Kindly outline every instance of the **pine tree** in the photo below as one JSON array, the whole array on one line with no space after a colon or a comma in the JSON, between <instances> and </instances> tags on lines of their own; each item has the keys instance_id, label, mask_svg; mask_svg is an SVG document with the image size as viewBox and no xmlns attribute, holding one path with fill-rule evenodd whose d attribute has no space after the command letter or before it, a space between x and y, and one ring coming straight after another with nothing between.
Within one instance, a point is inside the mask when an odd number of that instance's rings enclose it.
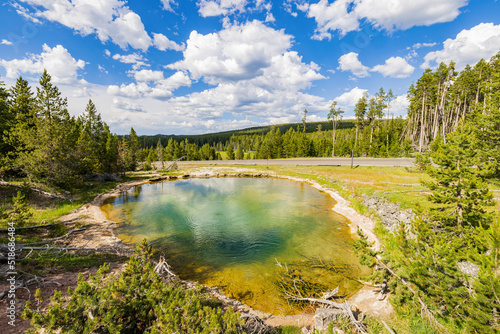
<instances>
[{"instance_id":1,"label":"pine tree","mask_svg":"<svg viewBox=\"0 0 500 334\"><path fill-rule=\"evenodd\" d=\"M77 144L77 150L78 150L81 167L81 173L84 174L99 172L104 172L103 161L105 159L106 151L106 147L107 135L105 138L105 128L100 116L92 100L89 100L83 115L79 117L78 121L81 127Z\"/></svg>"},{"instance_id":2,"label":"pine tree","mask_svg":"<svg viewBox=\"0 0 500 334\"><path fill-rule=\"evenodd\" d=\"M330 107L330 110L327 116L328 119L332 121L333 134L332 135L332 157L336 156L335 155L335 137L337 125L338 121L342 118L342 114L344 111L339 107L337 107L337 102L335 101L334 100Z\"/></svg>"},{"instance_id":3,"label":"pine tree","mask_svg":"<svg viewBox=\"0 0 500 334\"><path fill-rule=\"evenodd\" d=\"M368 94L365 92L361 98L360 98L356 104L354 109L355 113L356 121L356 128L355 141L354 150L356 151L358 147L358 135L359 129L364 127L366 112L366 111L368 104Z\"/></svg>"},{"instance_id":4,"label":"pine tree","mask_svg":"<svg viewBox=\"0 0 500 334\"><path fill-rule=\"evenodd\" d=\"M15 146L14 148L9 141L9 135L11 130L15 125L15 114L11 108L9 108L8 100L9 98L9 93L7 89L5 89L3 81L0 81L0 165L4 165L6 161L8 155L15 150Z\"/></svg>"},{"instance_id":5,"label":"pine tree","mask_svg":"<svg viewBox=\"0 0 500 334\"><path fill-rule=\"evenodd\" d=\"M306 130L306 125L307 113L308 113L307 109L304 109L302 118L303 128L303 132L307 131Z\"/></svg>"},{"instance_id":6,"label":"pine tree","mask_svg":"<svg viewBox=\"0 0 500 334\"><path fill-rule=\"evenodd\" d=\"M58 88L52 84L50 75L45 70L40 79L35 100L35 126L22 133L20 139L26 150L19 155L19 165L28 176L45 180L51 184L67 188L77 183L79 161L75 147L77 138L75 134L78 128L74 118L70 116L67 110L67 100L62 97Z\"/></svg>"},{"instance_id":7,"label":"pine tree","mask_svg":"<svg viewBox=\"0 0 500 334\"><path fill-rule=\"evenodd\" d=\"M495 172L496 177L500 177L500 91L500 53L491 58L489 67L491 79L485 85L484 91L488 92L484 100L484 104L483 108L480 108L481 113L477 118L476 134L478 138L478 143L481 152L482 160L490 162L494 164Z\"/></svg>"},{"instance_id":8,"label":"pine tree","mask_svg":"<svg viewBox=\"0 0 500 334\"><path fill-rule=\"evenodd\" d=\"M386 130L386 155L389 156L389 127L390 111L391 103L394 98L394 95L392 89L390 89L387 94L386 96L387 104L387 111Z\"/></svg>"},{"instance_id":9,"label":"pine tree","mask_svg":"<svg viewBox=\"0 0 500 334\"><path fill-rule=\"evenodd\" d=\"M108 172L116 172L120 171L119 154L119 140L116 134L114 135L110 132L109 128L105 123L104 130L104 135L106 139L105 149L106 153L105 158L105 170Z\"/></svg>"},{"instance_id":10,"label":"pine tree","mask_svg":"<svg viewBox=\"0 0 500 334\"><path fill-rule=\"evenodd\" d=\"M123 153L124 157L124 162L126 170L134 171L137 167L138 159L138 153L140 146L139 140L135 131L132 127L128 138L123 137L123 147L124 151Z\"/></svg>"},{"instance_id":11,"label":"pine tree","mask_svg":"<svg viewBox=\"0 0 500 334\"><path fill-rule=\"evenodd\" d=\"M493 223L488 230L484 231L480 239L486 241L486 246L490 251L480 255L479 259L481 266L477 277L473 282L474 291L471 302L464 305L468 313L468 320L465 328L470 332L483 333L496 333L500 332L500 265L500 219L497 218Z\"/></svg>"},{"instance_id":12,"label":"pine tree","mask_svg":"<svg viewBox=\"0 0 500 334\"><path fill-rule=\"evenodd\" d=\"M58 290L51 298L51 304L43 311L33 310L33 306L29 301L21 316L29 321L38 330L30 329L30 334L42 329L47 332L74 333L90 333L94 332L111 333L129 333L133 334L146 333L221 333L236 334L244 321L231 307L222 312L219 304L200 288L184 289L181 284L163 278L155 270L151 257L152 251L145 241L137 245L134 255L129 259L121 272L117 275L110 274L109 264L102 265L95 275L89 275L88 279L79 274L76 290L68 289L66 297ZM36 291L34 298L40 300L40 292Z\"/></svg>"},{"instance_id":13,"label":"pine tree","mask_svg":"<svg viewBox=\"0 0 500 334\"><path fill-rule=\"evenodd\" d=\"M230 142L227 147L227 150L226 151L228 160L234 160L235 158L234 149L232 144Z\"/></svg>"},{"instance_id":14,"label":"pine tree","mask_svg":"<svg viewBox=\"0 0 500 334\"><path fill-rule=\"evenodd\" d=\"M9 223L13 223L13 227L21 227L29 225L31 221L33 214L32 210L28 206L25 200L25 195L19 190L16 195L12 199L12 203L11 208L0 213L0 226L10 226Z\"/></svg>"},{"instance_id":15,"label":"pine tree","mask_svg":"<svg viewBox=\"0 0 500 334\"><path fill-rule=\"evenodd\" d=\"M163 147L161 143L161 138L159 138L158 143L156 149L156 153L157 158L156 160L161 162L161 168L164 169L164 154Z\"/></svg>"},{"instance_id":16,"label":"pine tree","mask_svg":"<svg viewBox=\"0 0 500 334\"><path fill-rule=\"evenodd\" d=\"M240 144L238 147L237 151L236 152L236 157L235 155L236 160L242 160L244 157L244 153L242 145Z\"/></svg>"},{"instance_id":17,"label":"pine tree","mask_svg":"<svg viewBox=\"0 0 500 334\"><path fill-rule=\"evenodd\" d=\"M434 211L434 220L441 221L444 226L461 226L465 225L476 226L487 223L483 206L490 204L492 196L484 180L491 174L491 163L480 164L480 156L477 149L476 139L473 134L473 128L469 125L460 125L456 131L448 135L446 145L438 140L431 155L432 161L437 167L430 166L426 169L428 174L436 180L423 183L434 192L429 198L433 202L440 205L439 209Z\"/></svg>"},{"instance_id":18,"label":"pine tree","mask_svg":"<svg viewBox=\"0 0 500 334\"><path fill-rule=\"evenodd\" d=\"M23 134L28 133L36 126L33 91L32 92L28 82L21 77L20 76L17 80L15 85L9 89L10 95L9 104L12 112L15 117L15 123L13 127L11 127L9 134L9 142L11 146L15 148L10 157L15 164L17 158L21 152L25 152L27 149L22 140Z\"/></svg>"}]
</instances>

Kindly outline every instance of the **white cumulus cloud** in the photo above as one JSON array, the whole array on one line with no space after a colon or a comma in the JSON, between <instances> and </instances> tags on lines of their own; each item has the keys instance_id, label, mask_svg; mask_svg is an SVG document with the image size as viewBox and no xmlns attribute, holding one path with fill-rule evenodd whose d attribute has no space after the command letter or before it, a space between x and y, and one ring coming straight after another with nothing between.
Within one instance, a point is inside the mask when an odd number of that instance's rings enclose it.
<instances>
[{"instance_id":1,"label":"white cumulus cloud","mask_svg":"<svg viewBox=\"0 0 500 334\"><path fill-rule=\"evenodd\" d=\"M381 73L383 76L388 77L387 76L395 78L405 78L409 76L414 72L415 68L409 64L406 60L400 57L391 57L386 60L384 65L377 65L373 67L370 71L377 72Z\"/></svg>"},{"instance_id":2,"label":"white cumulus cloud","mask_svg":"<svg viewBox=\"0 0 500 334\"><path fill-rule=\"evenodd\" d=\"M349 0L337 0L330 4L328 0L322 0L317 3L311 4L303 4L297 7L301 10L307 12L307 16L310 18L314 18L317 24L317 27L313 38L318 40L331 39L331 32L339 31L340 35L342 36L351 31L358 30L359 24L357 15L352 11L347 10L352 6L353 1Z\"/></svg>"},{"instance_id":3,"label":"white cumulus cloud","mask_svg":"<svg viewBox=\"0 0 500 334\"><path fill-rule=\"evenodd\" d=\"M153 33L154 39L153 37L153 42L154 44L159 50L164 51L168 49L174 50L177 51L183 51L185 46L181 45L180 45L175 42L168 39L165 35L157 33Z\"/></svg>"},{"instance_id":4,"label":"white cumulus cloud","mask_svg":"<svg viewBox=\"0 0 500 334\"><path fill-rule=\"evenodd\" d=\"M182 71L178 71L171 76L159 82L160 85L165 88L172 91L182 86L187 86L187 87L191 86L191 81L188 75Z\"/></svg>"},{"instance_id":5,"label":"white cumulus cloud","mask_svg":"<svg viewBox=\"0 0 500 334\"><path fill-rule=\"evenodd\" d=\"M135 83L116 85L109 85L106 91L108 95L120 96L135 99L140 99L148 97L161 100L165 100L173 97L173 91L182 86L191 86L191 79L184 73L180 71L165 79L162 71L144 70L139 71L131 71L137 82Z\"/></svg>"},{"instance_id":6,"label":"white cumulus cloud","mask_svg":"<svg viewBox=\"0 0 500 334\"><path fill-rule=\"evenodd\" d=\"M333 33L337 33L342 36L351 31L357 31L361 21L365 20L371 23L377 28L389 31L409 29L414 26L428 26L437 23L453 21L460 13L460 9L468 4L468 0L441 0L437 2L433 0L415 0L411 1L401 0L336 0L331 3L327 0L321 0L316 3L297 2L297 8L306 13L309 18L314 18L317 25L313 39L331 39Z\"/></svg>"},{"instance_id":7,"label":"white cumulus cloud","mask_svg":"<svg viewBox=\"0 0 500 334\"><path fill-rule=\"evenodd\" d=\"M12 42L5 39L2 39L0 44L6 45L10 45L14 44Z\"/></svg>"},{"instance_id":8,"label":"white cumulus cloud","mask_svg":"<svg viewBox=\"0 0 500 334\"><path fill-rule=\"evenodd\" d=\"M292 36L286 34L281 30L275 30L268 27L259 21L254 21L239 25L230 25L218 33L204 35L195 31L191 32L184 54L184 59L168 66L168 68L189 71L192 78L196 80L203 76L207 82L214 83L236 80L248 79L262 74L262 70L270 65L273 56L283 54L291 45Z\"/></svg>"},{"instance_id":9,"label":"white cumulus cloud","mask_svg":"<svg viewBox=\"0 0 500 334\"><path fill-rule=\"evenodd\" d=\"M396 116L406 116L408 111L409 102L407 97L407 93L402 95L398 96L391 102L390 109L390 114Z\"/></svg>"},{"instance_id":10,"label":"white cumulus cloud","mask_svg":"<svg viewBox=\"0 0 500 334\"><path fill-rule=\"evenodd\" d=\"M354 52L350 52L341 56L339 59L339 65L338 69L344 71L348 71L352 72L355 76L360 77L366 77L370 75L368 71L370 69L361 63L358 58L358 54Z\"/></svg>"},{"instance_id":11,"label":"white cumulus cloud","mask_svg":"<svg viewBox=\"0 0 500 334\"><path fill-rule=\"evenodd\" d=\"M226 16L237 13L243 13L249 11L251 12L262 11L264 10L268 12L272 9L272 3L266 0L199 0L197 4L199 8L199 13L202 17L221 16ZM268 14L268 18L272 18L272 13L270 17Z\"/></svg>"},{"instance_id":12,"label":"white cumulus cloud","mask_svg":"<svg viewBox=\"0 0 500 334\"><path fill-rule=\"evenodd\" d=\"M472 65L476 64L482 58L487 60L500 51L500 25L495 25L492 23L481 23L468 30L463 30L453 39L448 39L442 44L444 49L428 53L424 58L425 62L420 67L425 68L437 66L440 62L448 63L452 61L456 62L456 68L460 70L464 68L467 64Z\"/></svg>"},{"instance_id":13,"label":"white cumulus cloud","mask_svg":"<svg viewBox=\"0 0 500 334\"><path fill-rule=\"evenodd\" d=\"M224 15L232 14L237 11L244 12L246 4L247 4L247 0L202 0L198 2L199 10L200 15L204 17Z\"/></svg>"},{"instance_id":14,"label":"white cumulus cloud","mask_svg":"<svg viewBox=\"0 0 500 334\"><path fill-rule=\"evenodd\" d=\"M6 77L12 79L16 78L23 73L34 74L41 74L45 68L51 76L54 83L61 83L65 84L76 83L78 76L78 71L84 68L86 64L84 60L77 60L73 58L66 48L61 45L58 45L51 49L47 44L43 44L43 52L39 54L28 54L28 57L21 59L5 60L0 58L0 65L6 69Z\"/></svg>"},{"instance_id":15,"label":"white cumulus cloud","mask_svg":"<svg viewBox=\"0 0 500 334\"><path fill-rule=\"evenodd\" d=\"M132 69L136 70L144 66L148 67L150 65L145 62L147 61L141 54L137 53L133 53L131 54L126 55L114 54L112 58L126 64L132 64Z\"/></svg>"},{"instance_id":16,"label":"white cumulus cloud","mask_svg":"<svg viewBox=\"0 0 500 334\"><path fill-rule=\"evenodd\" d=\"M398 30L405 30L415 26L429 26L436 23L449 22L454 20L460 13L460 8L468 5L468 0L414 0L410 1L404 0L361 0L356 2L354 11L360 19L365 18L376 26L389 31Z\"/></svg>"},{"instance_id":17,"label":"white cumulus cloud","mask_svg":"<svg viewBox=\"0 0 500 334\"><path fill-rule=\"evenodd\" d=\"M361 89L357 87L355 87L349 91L344 93L333 100L337 101L340 106L347 107L354 107L358 101L367 91L366 89Z\"/></svg>"},{"instance_id":18,"label":"white cumulus cloud","mask_svg":"<svg viewBox=\"0 0 500 334\"><path fill-rule=\"evenodd\" d=\"M275 18L271 12L268 12L266 15L265 22L275 22Z\"/></svg>"},{"instance_id":19,"label":"white cumulus cloud","mask_svg":"<svg viewBox=\"0 0 500 334\"><path fill-rule=\"evenodd\" d=\"M280 119L289 119L298 120L300 112L307 108L312 114L329 109L323 98L305 93L301 91L310 88L315 80L326 79L319 73L320 67L313 62L305 63L300 55L295 51L290 50L292 46L292 36L288 35L282 30L275 30L258 21L253 21L241 24L227 24L224 29L218 32L204 35L194 31L187 42L184 59L165 67L185 72L192 80L202 80L214 86L201 92L192 93L186 96L173 98L167 101L186 116L198 119L213 119L221 117L225 113L263 118L268 121Z\"/></svg>"},{"instance_id":20,"label":"white cumulus cloud","mask_svg":"<svg viewBox=\"0 0 500 334\"><path fill-rule=\"evenodd\" d=\"M172 6L176 6L177 4L176 0L160 0L163 6L163 9L172 12L174 12L174 8L173 10Z\"/></svg>"},{"instance_id":21,"label":"white cumulus cloud","mask_svg":"<svg viewBox=\"0 0 500 334\"><path fill-rule=\"evenodd\" d=\"M121 84L120 86L116 85L112 85L108 86L107 91L108 94L111 95L121 96L131 98L142 98L146 94L150 93L153 90L148 86L146 82L138 82L140 83Z\"/></svg>"},{"instance_id":22,"label":"white cumulus cloud","mask_svg":"<svg viewBox=\"0 0 500 334\"><path fill-rule=\"evenodd\" d=\"M126 1L114 0L101 0L97 1L91 0L19 0L22 2L31 6L33 10L32 12L26 7L17 4L17 12L24 16L40 22L39 19L42 18L59 23L74 30L83 36L94 34L104 43L110 41L125 49L129 47L136 49L146 50L151 46L155 45L165 49L165 43L155 42L146 31L140 16L134 12L126 5ZM169 8L173 1L169 0L163 0L164 8Z\"/></svg>"},{"instance_id":23,"label":"white cumulus cloud","mask_svg":"<svg viewBox=\"0 0 500 334\"><path fill-rule=\"evenodd\" d=\"M144 70L134 71L132 72L136 81L158 81L164 79L163 72L161 71L157 71L142 69Z\"/></svg>"},{"instance_id":24,"label":"white cumulus cloud","mask_svg":"<svg viewBox=\"0 0 500 334\"><path fill-rule=\"evenodd\" d=\"M120 110L132 112L136 112L145 113L146 111L142 106L134 102L123 99L118 98L114 98L113 100L113 104L115 108ZM129 120L131 119L126 119Z\"/></svg>"}]
</instances>

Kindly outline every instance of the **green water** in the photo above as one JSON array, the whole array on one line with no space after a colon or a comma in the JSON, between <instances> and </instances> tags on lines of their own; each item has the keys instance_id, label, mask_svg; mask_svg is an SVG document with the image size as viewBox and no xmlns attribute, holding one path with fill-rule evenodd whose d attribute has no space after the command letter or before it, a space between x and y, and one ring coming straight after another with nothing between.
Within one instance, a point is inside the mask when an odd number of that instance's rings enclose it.
<instances>
[{"instance_id":1,"label":"green water","mask_svg":"<svg viewBox=\"0 0 500 334\"><path fill-rule=\"evenodd\" d=\"M110 220L118 221L117 235L125 242L135 243L145 238L154 246L161 249L173 269L181 278L199 281L203 284L218 287L227 294L257 309L274 314L291 314L303 311L289 304L277 290L278 274L283 270L277 264L297 265L305 277L332 289L339 286L339 294L349 296L361 287L353 278L368 274L368 268L360 266L352 251L350 230L347 219L331 210L336 203L331 197L306 184L285 180L265 178L211 178L178 180L137 186L119 196L108 200L101 208ZM333 264L346 269L342 274L316 266L308 269L307 264L312 262Z\"/></svg>"}]
</instances>

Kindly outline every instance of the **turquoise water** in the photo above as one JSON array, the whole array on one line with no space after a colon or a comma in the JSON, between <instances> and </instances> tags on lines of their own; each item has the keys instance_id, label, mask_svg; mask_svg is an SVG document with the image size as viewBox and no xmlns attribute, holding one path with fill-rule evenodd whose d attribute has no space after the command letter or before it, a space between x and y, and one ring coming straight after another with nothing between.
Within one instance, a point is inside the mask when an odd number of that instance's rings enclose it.
<instances>
[{"instance_id":1,"label":"turquoise water","mask_svg":"<svg viewBox=\"0 0 500 334\"><path fill-rule=\"evenodd\" d=\"M198 281L203 284L217 286L227 294L257 309L276 314L292 314L301 311L286 302L275 287L280 269L277 263L302 266L315 261L325 262L349 269L341 274L316 267L308 269L302 268L305 275L313 275L315 280L332 289L339 285L340 294L349 295L359 289L358 283L352 278L368 274L367 268L360 266L352 251L348 220L331 210L336 202L329 196L306 184L284 180L268 178L211 178L169 181L137 186L117 197L109 200L101 207L109 219L120 222L116 232L124 242L135 243L145 238L165 255L167 260L180 277Z\"/></svg>"}]
</instances>

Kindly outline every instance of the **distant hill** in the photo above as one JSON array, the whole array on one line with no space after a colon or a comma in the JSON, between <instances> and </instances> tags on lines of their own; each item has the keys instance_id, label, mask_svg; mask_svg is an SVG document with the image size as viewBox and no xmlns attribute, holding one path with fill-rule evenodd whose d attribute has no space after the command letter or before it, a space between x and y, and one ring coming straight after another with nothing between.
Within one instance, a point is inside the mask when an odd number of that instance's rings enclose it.
<instances>
[{"instance_id":1,"label":"distant hill","mask_svg":"<svg viewBox=\"0 0 500 334\"><path fill-rule=\"evenodd\" d=\"M243 129L196 135L166 135L160 134L149 136L140 136L140 141L143 147L149 147L157 145L160 138L164 147L170 138L172 138L178 142L183 141L187 138L190 143L196 143L199 147L207 143L211 145L220 142L224 143L230 139L233 135L237 136L242 135L262 135L268 133L274 125L276 131L279 127L281 133L284 133L291 128L297 129L298 126L301 130L304 124L300 123L288 123L286 124L272 125L253 127ZM332 124L326 121L324 122L310 122L306 123L306 133L316 132L321 123L322 131L331 130ZM351 128L355 126L354 120L343 120L338 123L337 129Z\"/></svg>"}]
</instances>

